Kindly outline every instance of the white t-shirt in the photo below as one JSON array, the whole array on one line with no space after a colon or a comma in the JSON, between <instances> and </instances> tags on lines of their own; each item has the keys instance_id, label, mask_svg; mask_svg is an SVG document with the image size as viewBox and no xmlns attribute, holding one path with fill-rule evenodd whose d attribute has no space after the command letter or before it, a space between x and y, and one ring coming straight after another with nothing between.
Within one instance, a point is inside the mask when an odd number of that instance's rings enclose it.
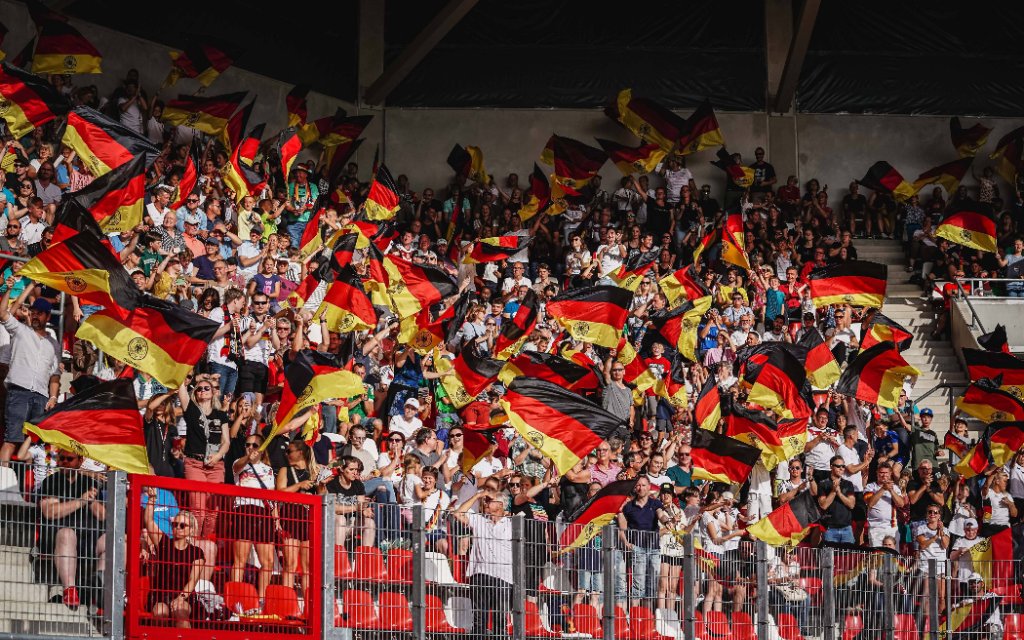
<instances>
[{"instance_id":1,"label":"white t-shirt","mask_svg":"<svg viewBox=\"0 0 1024 640\"><path fill-rule=\"evenodd\" d=\"M749 493L766 496L771 496L772 492L771 475L759 457L752 469L749 478Z\"/></svg>"},{"instance_id":2,"label":"white t-shirt","mask_svg":"<svg viewBox=\"0 0 1024 640\"><path fill-rule=\"evenodd\" d=\"M482 478L486 478L505 468L502 459L492 456L480 460L476 465L471 468L471 473L479 476Z\"/></svg>"},{"instance_id":3,"label":"white t-shirt","mask_svg":"<svg viewBox=\"0 0 1024 640\"><path fill-rule=\"evenodd\" d=\"M43 201L44 206L45 205L58 203L62 197L62 190L55 183L51 182L44 187L39 180L35 180L36 193Z\"/></svg>"},{"instance_id":4,"label":"white t-shirt","mask_svg":"<svg viewBox=\"0 0 1024 640\"><path fill-rule=\"evenodd\" d=\"M258 245L254 244L249 241L246 241L237 247L237 257L249 259L260 255L262 251ZM240 263L237 274L242 277L247 282L255 276L259 269L261 260L258 260L249 266L243 268Z\"/></svg>"},{"instance_id":5,"label":"white t-shirt","mask_svg":"<svg viewBox=\"0 0 1024 640\"><path fill-rule=\"evenodd\" d=\"M988 501L991 508L991 515L987 517L986 522L991 525L1006 526L1010 525L1010 513L1008 507L1000 503L1004 498L1013 500L1009 493L999 493L990 489L985 496Z\"/></svg>"},{"instance_id":6,"label":"white t-shirt","mask_svg":"<svg viewBox=\"0 0 1024 640\"><path fill-rule=\"evenodd\" d=\"M887 491L867 512L867 519L869 526L888 529L894 527L893 508L893 502L892 497ZM865 498L867 500L868 495L880 491L881 487L877 482L871 482L864 488ZM902 493L898 485L894 484L892 488L892 493L898 496L902 496Z\"/></svg>"},{"instance_id":7,"label":"white t-shirt","mask_svg":"<svg viewBox=\"0 0 1024 640\"><path fill-rule=\"evenodd\" d=\"M820 471L826 471L830 470L830 459L836 455L835 450L829 442L825 441L821 441L805 454L805 464L812 469ZM815 437L815 433L811 432L808 437L811 438Z\"/></svg>"},{"instance_id":8,"label":"white t-shirt","mask_svg":"<svg viewBox=\"0 0 1024 640\"><path fill-rule=\"evenodd\" d=\"M1005 468L1009 477L1007 489L1011 496L1018 498L1024 498L1024 467L1012 462L1007 464Z\"/></svg>"},{"instance_id":9,"label":"white t-shirt","mask_svg":"<svg viewBox=\"0 0 1024 640\"><path fill-rule=\"evenodd\" d=\"M860 471L852 473L849 472L849 467L860 464L861 460L860 456L856 450L848 447L844 444L840 444L836 452L836 454L842 457L847 467L845 479L851 483L854 487L856 492L861 492L864 490L863 479L863 475Z\"/></svg>"},{"instance_id":10,"label":"white t-shirt","mask_svg":"<svg viewBox=\"0 0 1024 640\"><path fill-rule=\"evenodd\" d=\"M399 414L391 417L389 425L389 432L395 432L400 433L405 437L406 441L410 440L415 432L422 428L423 424L419 417L414 415L411 420L407 420L403 414Z\"/></svg>"},{"instance_id":11,"label":"white t-shirt","mask_svg":"<svg viewBox=\"0 0 1024 640\"><path fill-rule=\"evenodd\" d=\"M274 351L272 343L267 333L263 333L263 335L252 348L244 348L244 356L247 361L268 365L269 359ZM261 323L252 316L245 316L241 318L240 325L243 338L243 347L249 333L250 328L255 324L258 331Z\"/></svg>"},{"instance_id":12,"label":"white t-shirt","mask_svg":"<svg viewBox=\"0 0 1024 640\"><path fill-rule=\"evenodd\" d=\"M514 263L521 263L526 264L530 262L529 253L529 245L509 257L507 262ZM530 234L529 230L522 229L518 231L507 234L509 235L520 237L528 237Z\"/></svg>"},{"instance_id":13,"label":"white t-shirt","mask_svg":"<svg viewBox=\"0 0 1024 640\"><path fill-rule=\"evenodd\" d=\"M514 287L525 286L532 288L533 284L529 278L524 276L517 279L510 277L503 280L502 288L501 290L503 294L511 292Z\"/></svg>"},{"instance_id":14,"label":"white t-shirt","mask_svg":"<svg viewBox=\"0 0 1024 640\"><path fill-rule=\"evenodd\" d=\"M138 106L138 102L134 101L126 110L122 111L120 109L121 106L129 101L129 98L120 98L118 101L118 109L120 112L120 123L134 132L139 134L143 134L143 116L141 111Z\"/></svg>"},{"instance_id":15,"label":"white t-shirt","mask_svg":"<svg viewBox=\"0 0 1024 640\"><path fill-rule=\"evenodd\" d=\"M941 544L941 538L936 537L934 541L927 547L919 551L919 566L923 566L927 571L927 561L933 559L937 560L939 567L939 571L942 571L943 565L942 561L946 560L946 551ZM930 538L936 534L936 531L929 528L927 523L921 523L914 531L915 542L919 536L923 535Z\"/></svg>"},{"instance_id":16,"label":"white t-shirt","mask_svg":"<svg viewBox=\"0 0 1024 640\"><path fill-rule=\"evenodd\" d=\"M162 226L166 214L170 209L165 207L163 211L159 211L152 202L146 205L146 213L150 218L155 226L159 227Z\"/></svg>"},{"instance_id":17,"label":"white t-shirt","mask_svg":"<svg viewBox=\"0 0 1024 640\"><path fill-rule=\"evenodd\" d=\"M208 348L207 356L209 362L225 366L233 369L237 369L237 365L222 354L226 336L212 340ZM223 307L216 307L212 309L208 318L219 325L224 323L224 312Z\"/></svg>"},{"instance_id":18,"label":"white t-shirt","mask_svg":"<svg viewBox=\"0 0 1024 640\"><path fill-rule=\"evenodd\" d=\"M606 245L602 244L597 250L597 254L601 256L600 269L600 276L605 276L618 270L622 265L625 257L621 250L621 245L617 244L611 245Z\"/></svg>"},{"instance_id":19,"label":"white t-shirt","mask_svg":"<svg viewBox=\"0 0 1024 640\"><path fill-rule=\"evenodd\" d=\"M664 176L666 184L665 186L666 192L666 201L670 203L678 203L681 198L680 193L682 187L688 185L693 178L692 172L687 168L683 167L678 170L667 169Z\"/></svg>"},{"instance_id":20,"label":"white t-shirt","mask_svg":"<svg viewBox=\"0 0 1024 640\"><path fill-rule=\"evenodd\" d=\"M420 502L416 495L416 487L422 488L422 479L417 475L408 472L402 479L398 486L398 495L399 501L403 507L408 507L420 504Z\"/></svg>"},{"instance_id":21,"label":"white t-shirt","mask_svg":"<svg viewBox=\"0 0 1024 640\"><path fill-rule=\"evenodd\" d=\"M29 245L37 243L41 240L43 231L48 227L43 221L36 222L32 222L28 216L25 216L22 223L22 228L18 238L25 244Z\"/></svg>"},{"instance_id":22,"label":"white t-shirt","mask_svg":"<svg viewBox=\"0 0 1024 640\"><path fill-rule=\"evenodd\" d=\"M956 578L961 581L967 581L974 569L972 555L968 552L961 554L957 561ZM950 550L951 552L960 549L969 549L984 541L984 538L978 537L970 540L964 537L959 537L953 544Z\"/></svg>"}]
</instances>

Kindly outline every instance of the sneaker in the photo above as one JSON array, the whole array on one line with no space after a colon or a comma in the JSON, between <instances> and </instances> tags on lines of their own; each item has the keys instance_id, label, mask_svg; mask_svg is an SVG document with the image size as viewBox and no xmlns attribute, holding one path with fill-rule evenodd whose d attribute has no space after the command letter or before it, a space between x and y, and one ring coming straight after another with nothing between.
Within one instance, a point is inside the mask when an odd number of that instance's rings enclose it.
<instances>
[{"instance_id":1,"label":"sneaker","mask_svg":"<svg viewBox=\"0 0 1024 640\"><path fill-rule=\"evenodd\" d=\"M63 596L62 600L64 605L73 610L77 610L80 605L80 599L76 587L72 586L71 587L65 588L63 592Z\"/></svg>"}]
</instances>

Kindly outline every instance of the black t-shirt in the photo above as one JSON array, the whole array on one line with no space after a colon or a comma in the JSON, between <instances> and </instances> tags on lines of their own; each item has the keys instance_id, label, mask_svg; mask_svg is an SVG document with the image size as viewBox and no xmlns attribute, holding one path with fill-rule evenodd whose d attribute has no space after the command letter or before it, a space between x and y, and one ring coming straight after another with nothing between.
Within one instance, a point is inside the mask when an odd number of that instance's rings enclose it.
<instances>
[{"instance_id":1,"label":"black t-shirt","mask_svg":"<svg viewBox=\"0 0 1024 640\"><path fill-rule=\"evenodd\" d=\"M867 207L867 200L862 194L858 194L855 196L852 194L848 194L842 199L842 204L845 211L852 215L859 217L863 215Z\"/></svg>"},{"instance_id":2,"label":"black t-shirt","mask_svg":"<svg viewBox=\"0 0 1024 640\"><path fill-rule=\"evenodd\" d=\"M772 190L772 185L763 185L758 183L776 178L776 173L774 167L769 163L765 161L760 161L749 166L754 170L754 179L749 191L753 192L767 192Z\"/></svg>"},{"instance_id":3,"label":"black t-shirt","mask_svg":"<svg viewBox=\"0 0 1024 640\"><path fill-rule=\"evenodd\" d=\"M80 498L84 493L93 488L100 489L99 485L93 478L80 473L61 470L45 478L40 487L38 495L39 503L48 498L57 498L61 503ZM103 521L96 518L86 504L61 518L53 519L41 518L41 524L58 528L73 528L80 532L92 532L98 534L102 529L104 525Z\"/></svg>"},{"instance_id":4,"label":"black t-shirt","mask_svg":"<svg viewBox=\"0 0 1024 640\"><path fill-rule=\"evenodd\" d=\"M144 434L149 462L153 469L155 475L167 477L176 477L170 462L170 454L173 444L173 440L175 432L171 430L173 426L166 429L156 420L146 420L144 424Z\"/></svg>"},{"instance_id":5,"label":"black t-shirt","mask_svg":"<svg viewBox=\"0 0 1024 640\"><path fill-rule=\"evenodd\" d=\"M671 226L671 216L669 207L667 202L663 205L659 205L654 198L648 197L646 206L647 210L647 230L655 235L655 240L660 242L660 236L668 231Z\"/></svg>"},{"instance_id":6,"label":"black t-shirt","mask_svg":"<svg viewBox=\"0 0 1024 640\"><path fill-rule=\"evenodd\" d=\"M341 484L338 477L334 477L325 485L327 492L336 494L345 497L354 498L365 495L365 488L362 480L354 480L348 489L344 488Z\"/></svg>"},{"instance_id":7,"label":"black t-shirt","mask_svg":"<svg viewBox=\"0 0 1024 640\"><path fill-rule=\"evenodd\" d=\"M837 496L826 511L826 517L827 527L835 529L852 525L852 510L847 507ZM832 491L833 481L830 476L818 484L818 496L823 496L827 495ZM845 496L851 496L855 495L855 487L848 481L844 479L840 481L840 492Z\"/></svg>"},{"instance_id":8,"label":"black t-shirt","mask_svg":"<svg viewBox=\"0 0 1024 640\"><path fill-rule=\"evenodd\" d=\"M206 427L204 428L202 413L195 402L189 402L183 416L186 423L186 430L185 455L191 457L205 457L207 453L207 445L212 445L214 449L219 448L222 436L222 432L230 427L228 414L221 410L212 410L206 418Z\"/></svg>"},{"instance_id":9,"label":"black t-shirt","mask_svg":"<svg viewBox=\"0 0 1024 640\"><path fill-rule=\"evenodd\" d=\"M911 503L909 511L911 521L925 521L928 507L936 504L929 493L937 493L942 490L934 479L929 488L920 498L916 503ZM922 482L916 474L908 483L906 491L908 495L919 490L922 486Z\"/></svg>"},{"instance_id":10,"label":"black t-shirt","mask_svg":"<svg viewBox=\"0 0 1024 640\"><path fill-rule=\"evenodd\" d=\"M174 546L172 539L165 535L156 546L155 553L151 558L148 570L151 583L151 592L159 594L159 601L170 601L177 597L187 584L191 572L196 561L205 559L201 549L191 544L187 545L184 549L179 549Z\"/></svg>"}]
</instances>

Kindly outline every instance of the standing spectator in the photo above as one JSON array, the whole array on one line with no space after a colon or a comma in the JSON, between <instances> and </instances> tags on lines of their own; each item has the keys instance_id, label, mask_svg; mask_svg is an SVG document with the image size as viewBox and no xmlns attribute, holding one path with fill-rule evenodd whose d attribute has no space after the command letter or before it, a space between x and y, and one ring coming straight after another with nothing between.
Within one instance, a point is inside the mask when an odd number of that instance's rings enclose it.
<instances>
[{"instance_id":1,"label":"standing spectator","mask_svg":"<svg viewBox=\"0 0 1024 640\"><path fill-rule=\"evenodd\" d=\"M845 479L846 465L842 457L837 455L830 460L831 472L829 477L812 485L812 491L816 497L820 508L826 512L827 527L823 538L825 542L855 543L852 527L852 515L855 504L854 487L849 481Z\"/></svg>"},{"instance_id":2,"label":"standing spectator","mask_svg":"<svg viewBox=\"0 0 1024 640\"><path fill-rule=\"evenodd\" d=\"M940 509L945 502L943 493L936 479L933 475L933 466L931 462L926 460L919 464L915 475L908 483L906 492L910 506L910 516L909 525L917 540L917 529L926 523L928 509L933 506ZM893 472L895 475L896 469L894 464Z\"/></svg>"},{"instance_id":3,"label":"standing spectator","mask_svg":"<svg viewBox=\"0 0 1024 640\"><path fill-rule=\"evenodd\" d=\"M930 408L920 409L920 426L911 432L909 441L911 452L911 458L912 464L917 465L924 461L929 461L934 465L936 461L936 456L939 446L939 439L936 433L932 430L933 412Z\"/></svg>"},{"instance_id":4,"label":"standing spectator","mask_svg":"<svg viewBox=\"0 0 1024 640\"><path fill-rule=\"evenodd\" d=\"M239 330L242 337L244 361L242 362L237 388L239 394L250 392L255 394L254 407L262 406L269 381L269 362L274 352L282 347L281 342L274 330L276 322L275 317L269 314L270 297L262 292L257 292L251 299L251 314L240 318Z\"/></svg>"},{"instance_id":5,"label":"standing spectator","mask_svg":"<svg viewBox=\"0 0 1024 640\"><path fill-rule=\"evenodd\" d=\"M659 534L660 525L668 519L664 512L662 503L650 495L651 486L646 476L641 475L638 479L634 491L634 498L624 504L618 517L619 537L624 549L632 553L632 583L629 596L635 605L643 605L645 599L648 606L657 593L657 583L660 561L660 551Z\"/></svg>"},{"instance_id":6,"label":"standing spectator","mask_svg":"<svg viewBox=\"0 0 1024 640\"><path fill-rule=\"evenodd\" d=\"M611 445L607 442L603 442L596 447L597 461L590 469L591 477L593 481L605 486L616 479L622 468L611 459Z\"/></svg>"},{"instance_id":7,"label":"standing spectator","mask_svg":"<svg viewBox=\"0 0 1024 640\"><path fill-rule=\"evenodd\" d=\"M894 480L891 465L885 462L878 464L876 472L876 480L865 487L864 498L867 509L867 517L869 544L873 547L880 547L886 537L898 538L897 515L898 510L907 504L907 499Z\"/></svg>"},{"instance_id":8,"label":"standing spectator","mask_svg":"<svg viewBox=\"0 0 1024 640\"><path fill-rule=\"evenodd\" d=\"M210 310L209 319L222 325L220 335L211 341L207 354L211 373L220 375L220 390L225 402L229 404L234 394L238 379L238 362L244 361L242 323L240 312L245 303L245 294L236 288L229 288L224 293L221 305Z\"/></svg>"},{"instance_id":9,"label":"standing spectator","mask_svg":"<svg viewBox=\"0 0 1024 640\"><path fill-rule=\"evenodd\" d=\"M230 421L227 413L221 409L219 395L215 392L213 378L207 375L196 376L192 394L184 384L177 390L186 428L184 474L186 479L201 482L223 483L225 476L223 461L230 446ZM196 532L197 537L204 537L215 532L216 511L208 509L209 495L201 491L190 492L191 508L199 521L199 527Z\"/></svg>"},{"instance_id":10,"label":"standing spectator","mask_svg":"<svg viewBox=\"0 0 1024 640\"><path fill-rule=\"evenodd\" d=\"M765 160L765 150L761 147L755 148L755 162L749 166L754 170L753 182L750 188L751 194L770 194L777 181L776 171L772 165Z\"/></svg>"},{"instance_id":11,"label":"standing spectator","mask_svg":"<svg viewBox=\"0 0 1024 640\"><path fill-rule=\"evenodd\" d=\"M472 544L466 574L469 580L471 598L474 612L473 631L475 635L491 637L507 637L506 620L509 612L512 581L512 530L510 518L506 515L507 495L478 491L471 499L460 505L453 515L460 523L469 528L472 534ZM469 510L478 502L482 502L484 513L470 513ZM492 625L487 627L488 614L492 615Z\"/></svg>"},{"instance_id":12,"label":"standing spectator","mask_svg":"<svg viewBox=\"0 0 1024 640\"><path fill-rule=\"evenodd\" d=\"M829 427L829 410L824 407L819 407L814 414L813 422L809 430L809 438L804 448L806 465L812 471L810 475L815 481L820 482L826 479L832 473L830 463L838 448L835 431Z\"/></svg>"}]
</instances>

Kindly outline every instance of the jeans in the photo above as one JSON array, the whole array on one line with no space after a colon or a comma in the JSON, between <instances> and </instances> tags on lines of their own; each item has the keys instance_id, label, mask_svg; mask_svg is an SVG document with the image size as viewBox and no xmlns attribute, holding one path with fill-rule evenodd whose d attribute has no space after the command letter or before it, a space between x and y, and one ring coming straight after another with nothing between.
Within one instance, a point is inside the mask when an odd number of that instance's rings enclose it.
<instances>
[{"instance_id":1,"label":"jeans","mask_svg":"<svg viewBox=\"0 0 1024 640\"><path fill-rule=\"evenodd\" d=\"M393 504L397 503L396 495L394 489L393 483L389 480L377 477L363 481L366 496L373 497L377 503Z\"/></svg>"},{"instance_id":2,"label":"jeans","mask_svg":"<svg viewBox=\"0 0 1024 640\"><path fill-rule=\"evenodd\" d=\"M843 543L855 544L852 527L852 525L840 528L830 528L826 530L822 540L826 542Z\"/></svg>"},{"instance_id":3,"label":"jeans","mask_svg":"<svg viewBox=\"0 0 1024 640\"><path fill-rule=\"evenodd\" d=\"M211 362L209 366L211 374L219 374L220 378L219 381L220 393L223 395L233 395L238 381L238 372L237 368L217 363Z\"/></svg>"},{"instance_id":4,"label":"jeans","mask_svg":"<svg viewBox=\"0 0 1024 640\"><path fill-rule=\"evenodd\" d=\"M23 430L25 422L34 422L45 412L45 408L48 398L43 395L16 385L10 384L7 388L7 401L5 413L5 419L6 429L5 442L12 444L18 444L24 441L25 435Z\"/></svg>"},{"instance_id":5,"label":"jeans","mask_svg":"<svg viewBox=\"0 0 1024 640\"><path fill-rule=\"evenodd\" d=\"M307 224L309 223L306 222L295 221L288 224L288 232L291 242L291 246L295 248L299 248L301 244L301 239Z\"/></svg>"},{"instance_id":6,"label":"jeans","mask_svg":"<svg viewBox=\"0 0 1024 640\"><path fill-rule=\"evenodd\" d=\"M657 594L657 583L660 565L660 548L645 548L635 545L632 550L632 568L633 574L630 594L632 598L654 598Z\"/></svg>"}]
</instances>

